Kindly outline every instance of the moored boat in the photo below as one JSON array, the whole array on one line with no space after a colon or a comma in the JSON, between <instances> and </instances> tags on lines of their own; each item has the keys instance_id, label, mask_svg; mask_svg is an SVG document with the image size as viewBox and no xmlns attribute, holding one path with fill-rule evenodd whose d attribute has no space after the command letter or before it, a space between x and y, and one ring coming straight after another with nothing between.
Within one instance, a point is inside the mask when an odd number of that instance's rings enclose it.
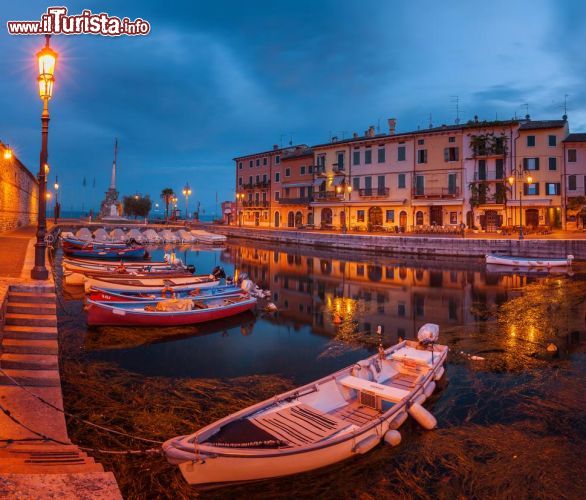
<instances>
[{"instance_id":1,"label":"moored boat","mask_svg":"<svg viewBox=\"0 0 586 500\"><path fill-rule=\"evenodd\" d=\"M91 269L64 270L63 274L66 284L74 285L75 284L82 285L88 279L92 278L99 279L103 278L112 279L116 279L120 277L126 280L139 280L155 278L165 279L180 280L186 277L191 277L193 273L185 269L164 269L158 268L149 270L139 269L128 269L124 266L118 266L115 270Z\"/></svg>"},{"instance_id":2,"label":"moored boat","mask_svg":"<svg viewBox=\"0 0 586 500\"><path fill-rule=\"evenodd\" d=\"M85 249L104 248L125 248L129 245L123 242L104 242L89 240L82 240L68 236L61 236L62 247Z\"/></svg>"},{"instance_id":3,"label":"moored boat","mask_svg":"<svg viewBox=\"0 0 586 500\"><path fill-rule=\"evenodd\" d=\"M160 301L166 299L167 292L163 293L134 293L131 291L116 291L98 288L92 288L89 292L88 299L98 302L139 302ZM175 298L192 298L230 295L241 292L240 288L234 285L220 285L215 287L203 288L197 288L175 292Z\"/></svg>"},{"instance_id":4,"label":"moored boat","mask_svg":"<svg viewBox=\"0 0 586 500\"><path fill-rule=\"evenodd\" d=\"M194 289L195 288L205 288L217 286L220 282L219 278L209 275L196 276L192 275L180 278L147 278L133 279L126 277L121 277L95 278L87 277L84 282L85 291L88 292L93 288L99 288L117 291L132 291L138 293L161 293L163 288L169 289L169 293Z\"/></svg>"},{"instance_id":5,"label":"moored boat","mask_svg":"<svg viewBox=\"0 0 586 500\"><path fill-rule=\"evenodd\" d=\"M192 434L169 439L162 447L169 462L178 465L185 480L192 485L214 484L265 479L304 472L330 465L354 456L368 452L382 441L396 446L402 437L397 430L410 415L426 428L431 429L437 425L435 418L420 405L435 391L437 381L443 376L448 347L434 344L439 329L437 325L426 324L422 327L418 335L421 342L403 341L366 359L319 380L276 396L237 412L211 424Z\"/></svg>"},{"instance_id":6,"label":"moored boat","mask_svg":"<svg viewBox=\"0 0 586 500\"><path fill-rule=\"evenodd\" d=\"M227 239L225 235L216 234L204 230L198 229L200 230L191 230L191 234L195 237L195 240L199 243L214 245L221 245L225 244Z\"/></svg>"},{"instance_id":7,"label":"moored boat","mask_svg":"<svg viewBox=\"0 0 586 500\"><path fill-rule=\"evenodd\" d=\"M256 304L256 299L242 291L237 294L229 296L200 298L170 299L161 302L153 301L145 303L112 303L96 302L91 299L87 300L87 317L88 325L99 326L103 325L148 326L175 326L196 324L230 317L251 310Z\"/></svg>"},{"instance_id":8,"label":"moored boat","mask_svg":"<svg viewBox=\"0 0 586 500\"><path fill-rule=\"evenodd\" d=\"M122 258L129 259L144 259L146 250L145 247L105 247L85 249L83 248L69 248L64 245L63 252L69 257L105 259L118 259Z\"/></svg>"},{"instance_id":9,"label":"moored boat","mask_svg":"<svg viewBox=\"0 0 586 500\"><path fill-rule=\"evenodd\" d=\"M569 255L565 258L542 258L520 257L501 255L488 254L485 256L487 264L493 264L523 267L539 267L546 268L560 266L570 266L574 258L574 255Z\"/></svg>"}]
</instances>

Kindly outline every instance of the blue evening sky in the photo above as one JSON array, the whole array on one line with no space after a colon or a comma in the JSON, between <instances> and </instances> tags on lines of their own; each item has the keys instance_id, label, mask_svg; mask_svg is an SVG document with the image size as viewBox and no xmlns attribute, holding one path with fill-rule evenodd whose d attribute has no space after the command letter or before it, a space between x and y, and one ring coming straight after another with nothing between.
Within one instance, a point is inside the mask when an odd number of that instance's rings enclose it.
<instances>
[{"instance_id":1,"label":"blue evening sky","mask_svg":"<svg viewBox=\"0 0 586 500\"><path fill-rule=\"evenodd\" d=\"M49 161L52 167L50 185L59 175L64 210L97 207L108 185L115 136L119 138L119 190L122 194L147 193L158 200L161 189L168 186L179 192L187 180L207 213L213 212L216 191L220 201L234 196L234 156L272 148L273 144L326 142L331 135L346 136L380 123L381 132L386 132L388 117L397 117L399 132L428 126L430 112L434 125L454 123L455 107L450 96L459 96L461 118L504 119L524 115L526 102L533 118L561 118L564 95L568 94L568 114L572 131L586 131L586 3L580 0L460 1L413 0L408 2L386 0L204 1L139 1L11 2L2 0L0 50L2 56L0 140L9 143L31 171L38 171L41 100L37 97L34 53L44 44L42 38L8 36L5 20L38 20L48 6L65 4L75 14L85 8L123 17L148 19L153 29L147 37L54 36L51 43L60 53L51 110Z\"/></svg>"}]
</instances>

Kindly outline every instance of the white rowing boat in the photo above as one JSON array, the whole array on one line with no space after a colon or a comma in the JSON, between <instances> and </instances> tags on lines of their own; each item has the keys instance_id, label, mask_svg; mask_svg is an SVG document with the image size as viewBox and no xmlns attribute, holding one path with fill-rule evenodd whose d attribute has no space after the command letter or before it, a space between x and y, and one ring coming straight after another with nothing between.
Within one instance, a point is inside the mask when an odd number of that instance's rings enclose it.
<instances>
[{"instance_id":1,"label":"white rowing boat","mask_svg":"<svg viewBox=\"0 0 586 500\"><path fill-rule=\"evenodd\" d=\"M323 467L369 451L383 440L392 445L399 444L401 437L397 430L411 414L424 428L431 429L437 425L435 418L420 405L435 391L436 383L442 376L448 350L447 346L411 341L403 341L360 362L307 385L269 399L221 419L190 435L176 437L165 442L163 449L169 462L178 465L186 481L195 485L211 484L265 479L299 473ZM437 336L439 329L438 325L426 324L421 329L417 337L433 341Z\"/></svg>"},{"instance_id":2,"label":"white rowing boat","mask_svg":"<svg viewBox=\"0 0 586 500\"><path fill-rule=\"evenodd\" d=\"M565 258L547 258L543 259L539 258L533 258L486 254L486 264L493 264L523 267L544 267L546 268L560 266L570 266L574 257L573 255L569 255Z\"/></svg>"},{"instance_id":3,"label":"white rowing boat","mask_svg":"<svg viewBox=\"0 0 586 500\"><path fill-rule=\"evenodd\" d=\"M143 293L161 292L161 289L165 287L169 288L173 291L178 291L191 290L195 288L204 288L218 286L220 282L218 278L209 275L196 276L191 275L183 277L163 278L148 278L132 279L128 277L116 277L102 278L86 277L83 283L86 294L93 288L101 288L116 291L133 291Z\"/></svg>"}]
</instances>

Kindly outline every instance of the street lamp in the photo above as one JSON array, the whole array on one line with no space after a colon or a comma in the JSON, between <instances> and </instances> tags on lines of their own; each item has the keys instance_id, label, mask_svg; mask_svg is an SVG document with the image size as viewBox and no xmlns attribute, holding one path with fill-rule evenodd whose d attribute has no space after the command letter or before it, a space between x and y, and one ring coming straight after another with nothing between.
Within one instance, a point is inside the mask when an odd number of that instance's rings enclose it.
<instances>
[{"instance_id":1,"label":"street lamp","mask_svg":"<svg viewBox=\"0 0 586 500\"><path fill-rule=\"evenodd\" d=\"M5 160L9 160L11 159L13 155L12 151L8 145L6 145L4 151L3 156Z\"/></svg>"},{"instance_id":2,"label":"street lamp","mask_svg":"<svg viewBox=\"0 0 586 500\"><path fill-rule=\"evenodd\" d=\"M60 215L60 206L58 200L58 191L59 189L58 176L56 176L54 185L55 193L54 217L54 220L56 224L58 220Z\"/></svg>"},{"instance_id":3,"label":"street lamp","mask_svg":"<svg viewBox=\"0 0 586 500\"><path fill-rule=\"evenodd\" d=\"M337 186L336 190L338 194L342 194L343 205L344 217L344 224L341 228L344 234L347 232L348 222L347 206L345 202L346 200L346 194L348 194L348 199L350 199L350 194L352 191L352 186L348 184L343 186Z\"/></svg>"},{"instance_id":4,"label":"street lamp","mask_svg":"<svg viewBox=\"0 0 586 500\"><path fill-rule=\"evenodd\" d=\"M244 193L238 193L237 191L236 196L236 213L238 220L238 224L240 228L242 224L242 220L241 215L239 209L239 202L243 204L244 197Z\"/></svg>"},{"instance_id":5,"label":"street lamp","mask_svg":"<svg viewBox=\"0 0 586 500\"><path fill-rule=\"evenodd\" d=\"M182 192L185 198L186 204L186 212L185 217L187 221L188 218L188 198L192 193L192 191L188 183L186 181L186 184L183 189Z\"/></svg>"},{"instance_id":6,"label":"street lamp","mask_svg":"<svg viewBox=\"0 0 586 500\"><path fill-rule=\"evenodd\" d=\"M50 35L46 35L46 44L37 54L39 75L38 77L39 95L43 103L43 109L41 117L42 129L42 145L40 155L40 165L38 177L39 188L38 197L38 208L37 239L35 246L35 265L31 271L31 278L38 280L48 280L48 271L45 265L45 254L46 246L45 242L46 226L46 182L48 154L48 140L49 114L48 103L52 96L54 80L54 72L58 54L49 47Z\"/></svg>"},{"instance_id":7,"label":"street lamp","mask_svg":"<svg viewBox=\"0 0 586 500\"><path fill-rule=\"evenodd\" d=\"M528 173L524 170L520 164L517 168L512 169L511 176L509 176L508 181L511 187L511 190L514 191L514 187L515 183L520 184L519 189L519 240L524 240L522 221L522 212L523 176ZM532 184L533 179L531 175L527 175L526 180L527 184Z\"/></svg>"}]
</instances>

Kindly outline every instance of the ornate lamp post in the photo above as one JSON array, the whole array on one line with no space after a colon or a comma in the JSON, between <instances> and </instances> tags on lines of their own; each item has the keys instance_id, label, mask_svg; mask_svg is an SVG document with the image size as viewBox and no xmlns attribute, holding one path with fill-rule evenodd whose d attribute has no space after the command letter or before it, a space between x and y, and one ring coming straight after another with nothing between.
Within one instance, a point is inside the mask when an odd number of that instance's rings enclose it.
<instances>
[{"instance_id":1,"label":"ornate lamp post","mask_svg":"<svg viewBox=\"0 0 586 500\"><path fill-rule=\"evenodd\" d=\"M350 194L352 191L352 186L348 184L344 186L337 186L336 190L338 194L342 194L343 205L344 217L344 224L341 228L344 234L348 233L347 232L348 224L349 223L348 218L346 200L346 194L348 194L348 198L350 198Z\"/></svg>"},{"instance_id":2,"label":"ornate lamp post","mask_svg":"<svg viewBox=\"0 0 586 500\"><path fill-rule=\"evenodd\" d=\"M522 206L523 184L523 177L526 173L523 169L521 165L516 168L512 169L511 176L507 179L511 187L511 190L514 190L514 184L520 184L519 187L519 240L524 240L522 221ZM526 180L527 184L532 184L533 178L529 175L527 175Z\"/></svg>"},{"instance_id":3,"label":"ornate lamp post","mask_svg":"<svg viewBox=\"0 0 586 500\"><path fill-rule=\"evenodd\" d=\"M186 211L185 215L186 221L188 218L188 200L189 196L193 193L188 183L186 181L186 184L183 189L182 192L185 198L186 206Z\"/></svg>"},{"instance_id":4,"label":"ornate lamp post","mask_svg":"<svg viewBox=\"0 0 586 500\"><path fill-rule=\"evenodd\" d=\"M238 225L240 228L242 224L242 220L239 207L239 202L242 203L244 199L244 193L238 193L237 191L236 196L236 216L238 219Z\"/></svg>"},{"instance_id":5,"label":"ornate lamp post","mask_svg":"<svg viewBox=\"0 0 586 500\"><path fill-rule=\"evenodd\" d=\"M38 207L37 240L35 247L35 265L31 272L32 279L41 280L48 280L48 271L45 265L45 254L46 246L45 242L46 226L46 178L49 169L48 164L48 140L49 114L48 103L52 96L54 80L54 72L58 54L49 47L50 35L46 35L46 45L37 54L39 74L38 79L39 95L43 103L43 109L41 117L42 127L42 145L40 155L40 165L38 177L39 184Z\"/></svg>"}]
</instances>

